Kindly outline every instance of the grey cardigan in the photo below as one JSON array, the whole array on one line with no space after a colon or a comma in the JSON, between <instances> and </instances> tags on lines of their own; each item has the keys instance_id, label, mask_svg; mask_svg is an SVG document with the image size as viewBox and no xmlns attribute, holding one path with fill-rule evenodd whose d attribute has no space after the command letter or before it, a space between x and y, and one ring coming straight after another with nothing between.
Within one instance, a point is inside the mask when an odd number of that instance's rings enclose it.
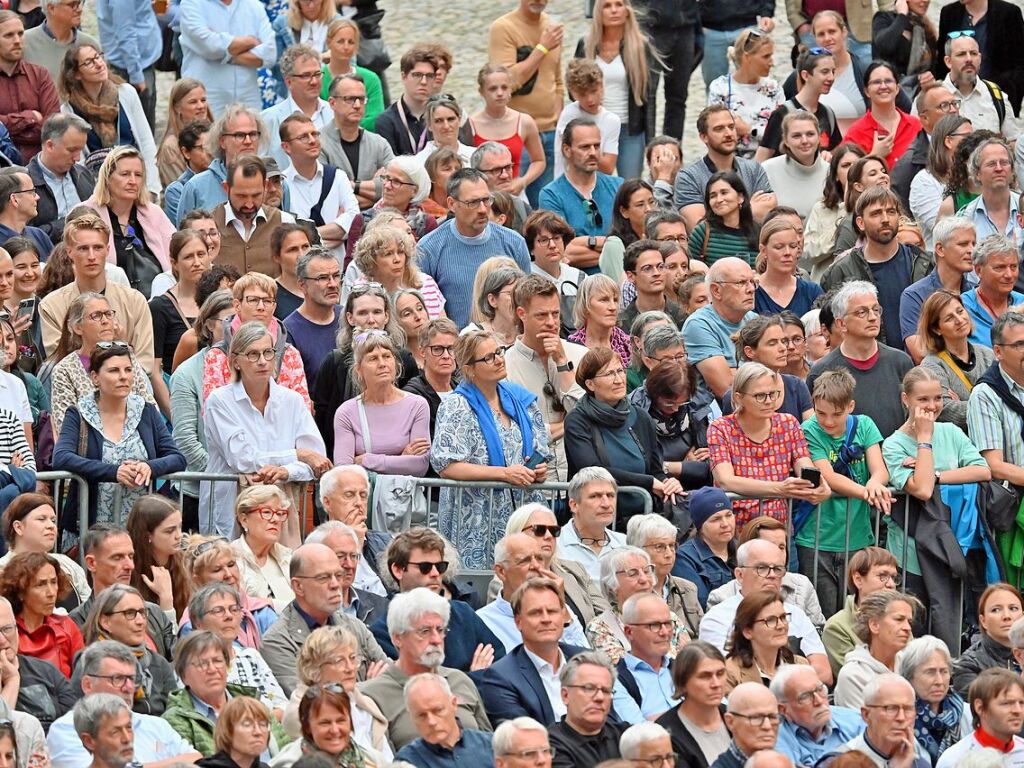
<instances>
[{"instance_id":1,"label":"grey cardigan","mask_svg":"<svg viewBox=\"0 0 1024 768\"><path fill-rule=\"evenodd\" d=\"M387 141L377 134L361 129L358 168L353 169L342 147L340 133L336 123L332 121L322 129L320 161L335 166L344 171L351 180L371 180L379 169L390 163L394 156L393 150Z\"/></svg>"},{"instance_id":2,"label":"grey cardigan","mask_svg":"<svg viewBox=\"0 0 1024 768\"><path fill-rule=\"evenodd\" d=\"M938 421L952 422L966 433L968 404L970 393L960 377L942 360L936 354L930 354L922 360L922 366L934 372L940 380L943 394L943 409L939 416ZM976 361L973 370L963 372L973 386L992 365L995 361L993 349L973 343L969 344L975 355ZM955 393L957 400L951 396L950 392Z\"/></svg>"}]
</instances>

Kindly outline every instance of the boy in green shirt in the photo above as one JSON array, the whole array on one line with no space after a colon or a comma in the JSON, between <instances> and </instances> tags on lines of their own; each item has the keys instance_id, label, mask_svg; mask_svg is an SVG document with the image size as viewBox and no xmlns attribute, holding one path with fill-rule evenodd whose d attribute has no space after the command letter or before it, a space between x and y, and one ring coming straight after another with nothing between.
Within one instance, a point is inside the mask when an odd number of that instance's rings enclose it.
<instances>
[{"instance_id":1,"label":"boy in green shirt","mask_svg":"<svg viewBox=\"0 0 1024 768\"><path fill-rule=\"evenodd\" d=\"M812 578L817 557L817 590L824 613L830 615L841 608L845 594L846 576L844 565L847 554L875 544L869 508L874 507L888 515L893 499L887 487L889 476L881 451L882 436L870 417L863 415L853 416L855 380L847 370L824 372L815 382L812 398L814 414L801 425L807 440L811 459L835 494L811 515L796 535L800 571Z\"/></svg>"}]
</instances>

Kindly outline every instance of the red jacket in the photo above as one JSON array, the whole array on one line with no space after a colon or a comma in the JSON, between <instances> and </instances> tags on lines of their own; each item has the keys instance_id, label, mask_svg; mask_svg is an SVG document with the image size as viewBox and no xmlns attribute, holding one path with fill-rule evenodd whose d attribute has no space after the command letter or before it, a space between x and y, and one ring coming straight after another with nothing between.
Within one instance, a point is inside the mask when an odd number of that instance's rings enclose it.
<instances>
[{"instance_id":1,"label":"red jacket","mask_svg":"<svg viewBox=\"0 0 1024 768\"><path fill-rule=\"evenodd\" d=\"M50 614L34 632L28 632L20 615L16 619L19 636L19 653L37 658L52 664L67 678L71 678L73 659L76 653L84 648L84 642L80 631L74 621L66 615Z\"/></svg>"},{"instance_id":2,"label":"red jacket","mask_svg":"<svg viewBox=\"0 0 1024 768\"><path fill-rule=\"evenodd\" d=\"M896 163L912 144L916 137L922 129L921 122L915 117L898 110L900 116L892 151L885 160L890 173ZM869 153L874 145L874 135L881 127L869 110L866 114L851 125L846 132L843 143L855 143Z\"/></svg>"}]
</instances>

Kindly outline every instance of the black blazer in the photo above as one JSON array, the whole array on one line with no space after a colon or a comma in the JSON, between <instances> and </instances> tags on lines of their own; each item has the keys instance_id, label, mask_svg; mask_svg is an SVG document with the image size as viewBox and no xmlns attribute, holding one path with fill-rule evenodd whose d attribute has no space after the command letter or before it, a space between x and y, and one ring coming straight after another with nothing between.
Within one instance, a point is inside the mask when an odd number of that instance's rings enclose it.
<instances>
[{"instance_id":1,"label":"black blazer","mask_svg":"<svg viewBox=\"0 0 1024 768\"><path fill-rule=\"evenodd\" d=\"M986 49L982 51L982 59L994 82L1006 93L1015 115L1019 113L1024 92L1024 65L1021 58L1021 52L1024 48L1024 17L1020 8L1006 0L989 0L988 10L986 14L987 26ZM944 79L949 71L944 62L944 48L950 32L967 29L971 26L966 12L959 2L947 3L941 10L936 54L933 58L933 72L937 80Z\"/></svg>"},{"instance_id":2,"label":"black blazer","mask_svg":"<svg viewBox=\"0 0 1024 768\"><path fill-rule=\"evenodd\" d=\"M64 217L58 217L58 210L54 195L45 181L38 154L29 161L26 169L39 196L37 204L37 216L28 223L42 230L55 245L62 241L64 222ZM82 202L89 199L93 193L96 181L94 173L81 164L75 163L69 172L73 183Z\"/></svg>"},{"instance_id":3,"label":"black blazer","mask_svg":"<svg viewBox=\"0 0 1024 768\"><path fill-rule=\"evenodd\" d=\"M504 657L485 670L478 688L489 718L495 727L502 722L522 716L529 716L548 727L556 721L546 692L535 666L527 654L523 645L519 645ZM560 643L559 646L566 660L589 649Z\"/></svg>"},{"instance_id":4,"label":"black blazer","mask_svg":"<svg viewBox=\"0 0 1024 768\"><path fill-rule=\"evenodd\" d=\"M673 749L682 758L676 763L693 768L708 768L708 764L701 749L692 735L679 718L677 713L680 705L677 705L660 716L655 722L663 727L669 732ZM723 716L726 709L722 704L719 708Z\"/></svg>"}]
</instances>

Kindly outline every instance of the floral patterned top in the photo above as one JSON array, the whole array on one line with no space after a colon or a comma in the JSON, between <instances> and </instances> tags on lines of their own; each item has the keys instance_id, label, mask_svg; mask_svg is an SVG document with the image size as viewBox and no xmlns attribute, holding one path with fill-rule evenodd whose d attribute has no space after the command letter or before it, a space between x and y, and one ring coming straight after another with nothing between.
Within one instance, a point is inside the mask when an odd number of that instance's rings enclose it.
<instances>
[{"instance_id":1,"label":"floral patterned top","mask_svg":"<svg viewBox=\"0 0 1024 768\"><path fill-rule=\"evenodd\" d=\"M611 349L617 353L620 357L623 367L628 369L630 365L631 353L631 346L629 334L617 326L612 328L610 340ZM568 341L579 344L583 346L587 346L586 325L567 337Z\"/></svg>"},{"instance_id":2,"label":"floral patterned top","mask_svg":"<svg viewBox=\"0 0 1024 768\"><path fill-rule=\"evenodd\" d=\"M127 399L126 409L127 413L121 437L115 444L103 433L103 423L96 396L90 393L78 401L77 406L83 420L103 436L102 462L113 465L119 465L125 461L147 461L149 457L138 429L146 402L138 394L130 394ZM127 513L138 499L149 494L149 488L145 486L138 488L127 488L116 482L99 482L98 487L98 497L96 522L119 522L127 517Z\"/></svg>"},{"instance_id":3,"label":"floral patterned top","mask_svg":"<svg viewBox=\"0 0 1024 768\"><path fill-rule=\"evenodd\" d=\"M770 116L786 100L782 87L772 78L768 77L762 78L755 84L738 83L731 73L719 77L712 82L708 91L707 104L723 103L738 117L751 127L751 134L738 136L737 153L740 157L753 158Z\"/></svg>"},{"instance_id":4,"label":"floral patterned top","mask_svg":"<svg viewBox=\"0 0 1024 768\"><path fill-rule=\"evenodd\" d=\"M604 653L613 665L617 664L632 647L624 633L621 616L613 610L606 610L590 621L586 628L586 635L591 644L593 650ZM670 658L675 658L679 650L688 643L689 637L685 626L675 613L671 613L673 628L669 653Z\"/></svg>"},{"instance_id":5,"label":"floral patterned top","mask_svg":"<svg viewBox=\"0 0 1024 768\"><path fill-rule=\"evenodd\" d=\"M96 390L86 369L88 361L83 359L79 351L74 351L63 358L54 367L51 376L51 403L50 416L54 435L59 435L67 410L85 396L93 394ZM131 354L133 370L132 393L140 396L150 403L156 405L145 375L134 354Z\"/></svg>"},{"instance_id":6,"label":"floral patterned top","mask_svg":"<svg viewBox=\"0 0 1024 768\"><path fill-rule=\"evenodd\" d=\"M279 373L275 379L276 383L301 395L308 409L312 412L312 403L309 393L303 364L299 351L288 343L282 357ZM214 347L206 354L202 376L203 382L203 402L205 403L213 391L234 381L227 354L220 348Z\"/></svg>"},{"instance_id":7,"label":"floral patterned top","mask_svg":"<svg viewBox=\"0 0 1024 768\"><path fill-rule=\"evenodd\" d=\"M800 458L809 458L808 444L798 421L793 415L776 413L772 416L769 436L762 444L750 440L739 426L735 415L726 416L710 422L707 435L712 472L718 464L731 463L735 476L780 483L790 476L794 461ZM734 500L737 530L757 515L768 515L782 522L787 522L788 504L786 499L750 500Z\"/></svg>"}]
</instances>

